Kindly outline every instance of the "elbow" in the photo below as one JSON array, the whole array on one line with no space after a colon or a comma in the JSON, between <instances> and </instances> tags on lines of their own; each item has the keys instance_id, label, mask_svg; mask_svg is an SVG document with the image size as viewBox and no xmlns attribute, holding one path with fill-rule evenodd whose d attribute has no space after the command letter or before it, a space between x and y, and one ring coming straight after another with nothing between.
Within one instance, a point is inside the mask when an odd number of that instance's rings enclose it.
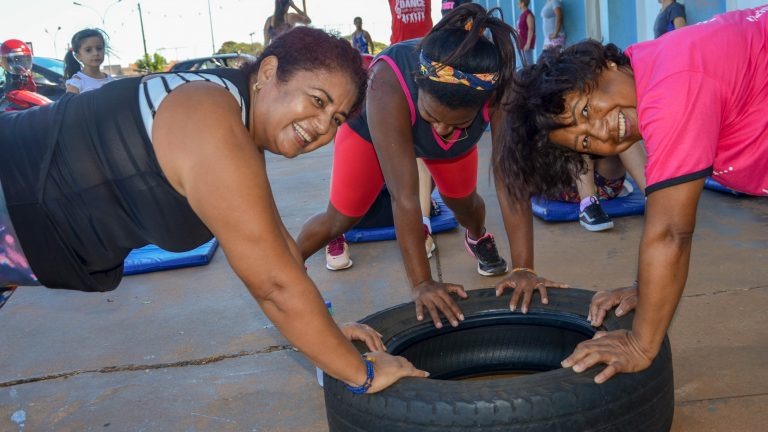
<instances>
[{"instance_id":1,"label":"elbow","mask_svg":"<svg viewBox=\"0 0 768 432\"><path fill-rule=\"evenodd\" d=\"M648 239L656 243L660 243L677 250L689 250L692 244L694 231L693 227L689 227L670 225L664 227L658 231L652 232Z\"/></svg>"},{"instance_id":2,"label":"elbow","mask_svg":"<svg viewBox=\"0 0 768 432\"><path fill-rule=\"evenodd\" d=\"M665 239L667 243L673 244L679 249L688 249L691 245L693 240L694 228L670 227L665 234Z\"/></svg>"}]
</instances>

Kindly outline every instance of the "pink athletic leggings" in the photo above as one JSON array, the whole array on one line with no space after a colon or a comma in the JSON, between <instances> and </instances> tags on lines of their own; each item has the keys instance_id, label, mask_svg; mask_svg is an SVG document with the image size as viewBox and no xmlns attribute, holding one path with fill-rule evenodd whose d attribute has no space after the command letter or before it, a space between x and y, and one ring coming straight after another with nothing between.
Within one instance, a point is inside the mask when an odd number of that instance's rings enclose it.
<instances>
[{"instance_id":1,"label":"pink athletic leggings","mask_svg":"<svg viewBox=\"0 0 768 432\"><path fill-rule=\"evenodd\" d=\"M339 212L350 217L362 217L374 202L384 184L384 179L373 144L365 140L345 124L338 130L334 142L334 152L330 193L330 201ZM450 198L462 198L468 196L475 190L477 182L478 156L477 146L463 155L452 159L438 160L423 159L441 195Z\"/></svg>"}]
</instances>

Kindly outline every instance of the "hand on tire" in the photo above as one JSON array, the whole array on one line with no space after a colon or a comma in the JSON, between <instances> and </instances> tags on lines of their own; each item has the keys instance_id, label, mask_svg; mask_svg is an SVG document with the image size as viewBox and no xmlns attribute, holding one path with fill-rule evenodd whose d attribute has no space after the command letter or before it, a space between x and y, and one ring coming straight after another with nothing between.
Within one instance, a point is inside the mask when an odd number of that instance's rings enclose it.
<instances>
[{"instance_id":1,"label":"hand on tire","mask_svg":"<svg viewBox=\"0 0 768 432\"><path fill-rule=\"evenodd\" d=\"M426 308L430 315L436 328L442 328L440 312L446 317L453 327L458 326L459 322L465 319L455 300L452 298L451 293L455 294L462 298L467 298L467 295L462 285L447 283L443 283L429 280L419 284L414 288L412 293L416 308L416 316L419 321L424 320L424 309Z\"/></svg>"},{"instance_id":2,"label":"hand on tire","mask_svg":"<svg viewBox=\"0 0 768 432\"><path fill-rule=\"evenodd\" d=\"M581 342L570 356L560 363L565 368L572 367L574 372L580 373L597 364L603 363L608 366L596 376L594 380L597 384L603 383L618 373L638 372L649 367L657 352L649 354L648 350L644 350L630 330L617 330L609 332L597 332L591 340Z\"/></svg>"},{"instance_id":3,"label":"hand on tire","mask_svg":"<svg viewBox=\"0 0 768 432\"><path fill-rule=\"evenodd\" d=\"M374 358L374 379L371 386L368 391L369 394L378 392L388 387L404 377L412 377L425 378L429 376L428 372L417 369L404 357L394 356L379 351L366 354Z\"/></svg>"},{"instance_id":4,"label":"hand on tire","mask_svg":"<svg viewBox=\"0 0 768 432\"><path fill-rule=\"evenodd\" d=\"M617 317L621 317L635 308L638 300L638 296L637 285L619 288L598 292L593 296L589 309L587 320L595 327L601 326L609 310L615 306L617 306L615 313Z\"/></svg>"},{"instance_id":5,"label":"hand on tire","mask_svg":"<svg viewBox=\"0 0 768 432\"><path fill-rule=\"evenodd\" d=\"M369 350L374 351L386 351L386 348L382 340L382 335L371 327L367 325L354 322L349 322L339 326L341 331L348 340L352 341L356 340L364 342Z\"/></svg>"},{"instance_id":6,"label":"hand on tire","mask_svg":"<svg viewBox=\"0 0 768 432\"><path fill-rule=\"evenodd\" d=\"M514 289L509 305L511 311L515 311L519 302L523 314L527 313L534 290L539 290L541 297L542 304L548 304L547 287L562 288L569 288L567 284L552 281L538 276L534 273L530 271L517 271L512 273L506 278L496 285L496 295L501 297L506 289Z\"/></svg>"}]
</instances>

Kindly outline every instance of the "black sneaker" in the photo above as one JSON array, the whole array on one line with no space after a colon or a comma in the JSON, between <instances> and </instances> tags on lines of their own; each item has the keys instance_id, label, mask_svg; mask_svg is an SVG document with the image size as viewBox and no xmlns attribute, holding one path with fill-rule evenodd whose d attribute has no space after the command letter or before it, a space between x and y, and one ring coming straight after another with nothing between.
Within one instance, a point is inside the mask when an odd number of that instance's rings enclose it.
<instances>
[{"instance_id":1,"label":"black sneaker","mask_svg":"<svg viewBox=\"0 0 768 432\"><path fill-rule=\"evenodd\" d=\"M469 239L468 231L465 231L465 246L470 255L476 258L478 263L477 270L480 275L487 276L494 276L503 274L507 272L508 268L506 261L499 255L493 235L487 232L482 237L475 241Z\"/></svg>"},{"instance_id":2,"label":"black sneaker","mask_svg":"<svg viewBox=\"0 0 768 432\"><path fill-rule=\"evenodd\" d=\"M603 231L605 230L612 229L614 226L613 222L607 214L605 213L596 197L592 196L591 199L591 204L588 206L580 213L579 218L580 224L586 229L593 232Z\"/></svg>"}]
</instances>

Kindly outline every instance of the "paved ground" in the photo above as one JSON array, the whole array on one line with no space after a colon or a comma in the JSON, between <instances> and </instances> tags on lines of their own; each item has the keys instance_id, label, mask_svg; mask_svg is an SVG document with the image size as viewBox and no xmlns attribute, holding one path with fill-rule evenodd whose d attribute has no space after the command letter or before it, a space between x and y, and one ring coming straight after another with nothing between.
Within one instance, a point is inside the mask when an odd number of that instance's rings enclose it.
<instances>
[{"instance_id":1,"label":"paved ground","mask_svg":"<svg viewBox=\"0 0 768 432\"><path fill-rule=\"evenodd\" d=\"M102 295L42 289L20 289L0 312L0 431L145 431L238 431L327 432L322 392L315 380L315 368L289 346L272 326L228 267L223 251L218 251L209 266L127 277L116 291ZM763 431L768 423L768 273L768 200L737 198L706 191L701 202L689 282L670 333L674 357L676 409L673 431ZM624 285L633 280L642 217L617 218L614 231L589 234L575 223L549 224L536 221L536 262L539 273L584 288L598 290ZM325 270L321 254L309 259L310 273L326 298L332 300L338 321L350 321L410 299L394 241L353 245L354 268L336 274ZM295 235L305 219L326 205L331 147L293 160L270 157L274 193L288 229ZM469 288L490 287L497 279L479 277L463 247L459 230L437 235L438 252L431 261L436 275ZM488 138L481 143L482 166L479 187L488 204L488 229L502 235L500 215L487 177ZM509 256L505 240L501 242L503 254Z\"/></svg>"}]
</instances>

